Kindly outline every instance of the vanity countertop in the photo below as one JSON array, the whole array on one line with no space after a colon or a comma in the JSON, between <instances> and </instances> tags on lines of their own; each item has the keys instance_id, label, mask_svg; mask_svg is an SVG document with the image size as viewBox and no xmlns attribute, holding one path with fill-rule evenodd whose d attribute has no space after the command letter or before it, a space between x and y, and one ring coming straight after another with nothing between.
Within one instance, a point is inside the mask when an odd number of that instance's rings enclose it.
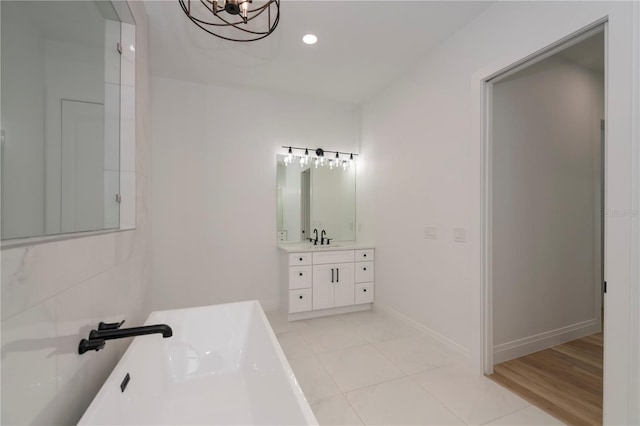
<instances>
[{"instance_id":1,"label":"vanity countertop","mask_svg":"<svg viewBox=\"0 0 640 426\"><path fill-rule=\"evenodd\" d=\"M282 242L278 244L278 249L288 253L297 252L331 251L362 249L370 249L375 247L371 244L366 244L356 241L338 241L327 245L314 245L308 242Z\"/></svg>"}]
</instances>

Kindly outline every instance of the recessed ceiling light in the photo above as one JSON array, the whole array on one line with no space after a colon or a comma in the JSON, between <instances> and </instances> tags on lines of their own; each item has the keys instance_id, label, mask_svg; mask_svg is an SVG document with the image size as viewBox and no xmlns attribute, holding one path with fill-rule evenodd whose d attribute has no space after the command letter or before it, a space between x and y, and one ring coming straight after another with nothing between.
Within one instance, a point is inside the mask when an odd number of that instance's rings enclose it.
<instances>
[{"instance_id":1,"label":"recessed ceiling light","mask_svg":"<svg viewBox=\"0 0 640 426\"><path fill-rule=\"evenodd\" d=\"M317 38L315 35L311 34L305 34L302 39L304 43L308 44L309 45L315 44L317 42Z\"/></svg>"}]
</instances>

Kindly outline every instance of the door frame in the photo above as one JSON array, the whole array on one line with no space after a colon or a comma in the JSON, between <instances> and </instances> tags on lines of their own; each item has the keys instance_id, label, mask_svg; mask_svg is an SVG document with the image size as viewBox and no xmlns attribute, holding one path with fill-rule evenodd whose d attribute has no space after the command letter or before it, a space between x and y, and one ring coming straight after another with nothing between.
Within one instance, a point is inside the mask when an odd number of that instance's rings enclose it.
<instances>
[{"instance_id":1,"label":"door frame","mask_svg":"<svg viewBox=\"0 0 640 426\"><path fill-rule=\"evenodd\" d=\"M632 115L638 111L638 93L630 93L629 84L637 87L638 55L636 51L628 69L624 57L628 55L630 46L637 46L637 41L629 39L627 30L632 29L635 35L638 31L638 6L634 5L634 19L623 23L618 16L615 27L610 27L608 14L553 42L523 55L515 55L481 69L471 76L471 140L473 148L471 154L471 174L477 184L472 187L471 210L480 212L472 220L472 232L477 236L472 243L472 256L471 277L472 297L471 364L479 374L491 374L493 367L491 236L491 109L491 81L500 76L506 76L545 58L575 42L600 26L604 26L605 38L605 85L606 159L605 217L607 233L605 242L606 278L610 286L605 301L605 334L603 411L605 423L627 423L638 415L632 399L637 393L639 375L629 363L635 359L634 349L630 344L638 327L638 302L633 297L637 292L637 261L631 256L638 253L638 219L632 215L638 205L638 183L632 179L638 176L638 159L633 156L638 154L638 118ZM625 217L613 217L613 211L629 212Z\"/></svg>"}]
</instances>

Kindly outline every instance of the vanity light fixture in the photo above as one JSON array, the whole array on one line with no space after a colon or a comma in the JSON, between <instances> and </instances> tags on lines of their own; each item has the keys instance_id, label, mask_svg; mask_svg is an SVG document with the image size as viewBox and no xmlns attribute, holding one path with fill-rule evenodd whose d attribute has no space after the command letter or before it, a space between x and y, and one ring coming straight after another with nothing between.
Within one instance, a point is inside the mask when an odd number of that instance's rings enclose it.
<instances>
[{"instance_id":1,"label":"vanity light fixture","mask_svg":"<svg viewBox=\"0 0 640 426\"><path fill-rule=\"evenodd\" d=\"M293 162L294 156L292 151L292 147L289 147L289 148L288 152L283 161L285 165L286 166L287 166Z\"/></svg>"},{"instance_id":2,"label":"vanity light fixture","mask_svg":"<svg viewBox=\"0 0 640 426\"><path fill-rule=\"evenodd\" d=\"M248 42L263 39L272 33L278 25L280 16L280 0L255 1L251 0L178 0L183 11L194 24L210 34L223 39L231 41Z\"/></svg>"},{"instance_id":3,"label":"vanity light fixture","mask_svg":"<svg viewBox=\"0 0 640 426\"><path fill-rule=\"evenodd\" d=\"M291 165L296 158L299 162L301 168L309 164L313 161L313 165L317 168L326 165L331 169L341 169L346 170L354 166L355 162L353 157L358 155L358 154L335 151L326 151L321 148L315 149L315 157L311 157L309 153L309 148L304 148L289 146L281 146L288 150L283 160L285 166ZM324 153L335 153L335 157L328 160ZM349 160L341 158L341 154L345 156L349 155ZM295 156L294 150L300 151L300 155Z\"/></svg>"}]
</instances>

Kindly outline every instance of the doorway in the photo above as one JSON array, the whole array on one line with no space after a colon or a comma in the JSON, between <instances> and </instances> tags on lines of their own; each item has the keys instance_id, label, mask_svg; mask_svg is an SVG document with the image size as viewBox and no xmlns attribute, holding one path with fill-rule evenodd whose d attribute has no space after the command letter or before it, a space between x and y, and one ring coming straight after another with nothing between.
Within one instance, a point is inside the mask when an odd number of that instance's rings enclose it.
<instances>
[{"instance_id":1,"label":"doorway","mask_svg":"<svg viewBox=\"0 0 640 426\"><path fill-rule=\"evenodd\" d=\"M604 119L605 79L604 25L600 25L568 41L549 54L490 79L488 102L490 126L490 177L489 182L491 298L491 354L494 379L566 423L602 424L602 339L604 208L604 151L602 123Z\"/></svg>"}]
</instances>

